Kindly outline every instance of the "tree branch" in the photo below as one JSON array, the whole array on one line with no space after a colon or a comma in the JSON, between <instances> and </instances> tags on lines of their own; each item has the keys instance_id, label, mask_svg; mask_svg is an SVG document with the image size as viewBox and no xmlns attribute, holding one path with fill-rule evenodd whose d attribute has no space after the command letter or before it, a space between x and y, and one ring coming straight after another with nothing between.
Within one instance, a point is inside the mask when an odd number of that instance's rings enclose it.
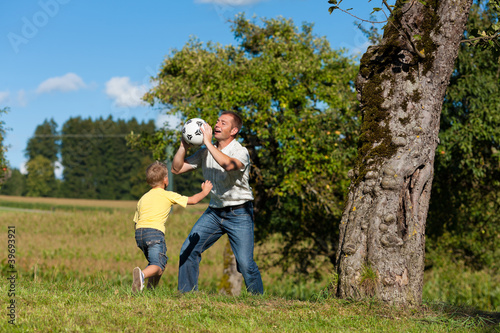
<instances>
[{"instance_id":1,"label":"tree branch","mask_svg":"<svg viewBox=\"0 0 500 333\"><path fill-rule=\"evenodd\" d=\"M348 11L341 8L337 6L332 6L334 7L330 7L330 15L332 11L333 12L334 9L337 9L359 20L365 22L373 24L380 24L385 23L388 21L382 21L378 22L376 21L372 21L360 18L352 14Z\"/></svg>"},{"instance_id":2,"label":"tree branch","mask_svg":"<svg viewBox=\"0 0 500 333\"><path fill-rule=\"evenodd\" d=\"M393 12L386 0L383 0L383 3L387 8L391 14L392 16Z\"/></svg>"},{"instance_id":3,"label":"tree branch","mask_svg":"<svg viewBox=\"0 0 500 333\"><path fill-rule=\"evenodd\" d=\"M495 39L499 37L500 37L500 32L498 32L490 36L486 36L470 38L459 41L462 43L472 43L476 41L491 41L489 40L496 42Z\"/></svg>"}]
</instances>

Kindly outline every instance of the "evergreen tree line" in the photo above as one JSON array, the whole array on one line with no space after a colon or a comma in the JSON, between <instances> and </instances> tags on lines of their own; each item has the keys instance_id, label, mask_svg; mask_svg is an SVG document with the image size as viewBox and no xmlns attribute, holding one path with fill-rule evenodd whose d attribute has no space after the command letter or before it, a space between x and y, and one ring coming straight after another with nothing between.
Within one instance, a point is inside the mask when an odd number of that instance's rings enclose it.
<instances>
[{"instance_id":1,"label":"evergreen tree line","mask_svg":"<svg viewBox=\"0 0 500 333\"><path fill-rule=\"evenodd\" d=\"M111 116L107 118L94 119L77 117L68 119L59 132L58 125L53 119L47 120L37 127L34 134L28 141L25 153L28 160L26 164L26 174L22 174L19 169L13 169L0 190L0 194L37 197L56 197L115 200L135 200L150 189L145 180L145 168L154 161L149 152L131 149L127 145L126 136L131 133L153 133L155 129L154 121L139 122L135 119L127 120L113 120ZM200 183L200 174L180 181L176 188L190 193L198 190L192 182ZM56 177L57 172L62 173L62 177Z\"/></svg>"}]
</instances>

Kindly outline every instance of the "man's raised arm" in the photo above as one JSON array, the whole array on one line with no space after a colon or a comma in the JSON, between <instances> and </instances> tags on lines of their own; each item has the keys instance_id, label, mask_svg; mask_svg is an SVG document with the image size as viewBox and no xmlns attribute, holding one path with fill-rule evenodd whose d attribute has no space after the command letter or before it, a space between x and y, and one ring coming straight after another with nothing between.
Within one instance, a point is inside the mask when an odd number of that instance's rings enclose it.
<instances>
[{"instance_id":1,"label":"man's raised arm","mask_svg":"<svg viewBox=\"0 0 500 333\"><path fill-rule=\"evenodd\" d=\"M185 163L185 159L187 148L187 143L186 143L182 140L178 150L174 156L172 163L172 167L171 170L173 174L180 174L193 170L191 166L189 164Z\"/></svg>"}]
</instances>

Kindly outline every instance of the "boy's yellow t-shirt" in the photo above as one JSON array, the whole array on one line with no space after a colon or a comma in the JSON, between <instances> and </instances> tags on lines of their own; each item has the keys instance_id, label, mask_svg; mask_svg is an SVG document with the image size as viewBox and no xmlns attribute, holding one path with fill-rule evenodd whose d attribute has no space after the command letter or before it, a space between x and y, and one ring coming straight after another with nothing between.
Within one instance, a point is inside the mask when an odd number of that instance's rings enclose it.
<instances>
[{"instance_id":1,"label":"boy's yellow t-shirt","mask_svg":"<svg viewBox=\"0 0 500 333\"><path fill-rule=\"evenodd\" d=\"M174 204L178 204L185 208L187 205L188 197L171 191L166 191L160 188L154 188L144 194L138 202L134 218L134 222L136 223L136 229L143 228L152 228L157 229L165 233L165 223L169 216L171 209Z\"/></svg>"}]
</instances>

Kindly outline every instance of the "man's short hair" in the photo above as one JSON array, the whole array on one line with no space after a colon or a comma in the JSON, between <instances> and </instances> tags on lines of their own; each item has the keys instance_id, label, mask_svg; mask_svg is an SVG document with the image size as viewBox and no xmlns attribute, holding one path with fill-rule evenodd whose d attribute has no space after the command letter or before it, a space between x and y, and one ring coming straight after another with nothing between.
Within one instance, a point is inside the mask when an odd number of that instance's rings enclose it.
<instances>
[{"instance_id":1,"label":"man's short hair","mask_svg":"<svg viewBox=\"0 0 500 333\"><path fill-rule=\"evenodd\" d=\"M154 186L161 185L164 179L164 178L168 176L168 168L164 163L157 161L155 161L155 162L148 166L146 170L146 180L149 185L153 187Z\"/></svg>"},{"instance_id":2,"label":"man's short hair","mask_svg":"<svg viewBox=\"0 0 500 333\"><path fill-rule=\"evenodd\" d=\"M242 127L242 119L240 115L233 111L224 111L220 114L222 115L226 115L227 114L232 116L233 120L233 125L238 128L238 131L240 131Z\"/></svg>"}]
</instances>

